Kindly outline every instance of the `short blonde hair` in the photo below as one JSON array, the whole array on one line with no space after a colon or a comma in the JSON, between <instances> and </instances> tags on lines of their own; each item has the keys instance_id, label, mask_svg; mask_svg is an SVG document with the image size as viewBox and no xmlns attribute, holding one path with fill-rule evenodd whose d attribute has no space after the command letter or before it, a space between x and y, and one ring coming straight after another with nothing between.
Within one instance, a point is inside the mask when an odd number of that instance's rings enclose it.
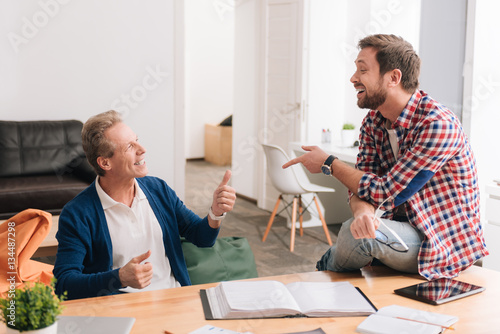
<instances>
[{"instance_id":1,"label":"short blonde hair","mask_svg":"<svg viewBox=\"0 0 500 334\"><path fill-rule=\"evenodd\" d=\"M106 158L110 158L114 155L115 145L105 137L104 132L115 124L123 122L120 114L113 110L111 110L91 117L87 120L82 129L82 145L88 161L99 176L105 176L105 171L97 164L97 158L100 156Z\"/></svg>"}]
</instances>

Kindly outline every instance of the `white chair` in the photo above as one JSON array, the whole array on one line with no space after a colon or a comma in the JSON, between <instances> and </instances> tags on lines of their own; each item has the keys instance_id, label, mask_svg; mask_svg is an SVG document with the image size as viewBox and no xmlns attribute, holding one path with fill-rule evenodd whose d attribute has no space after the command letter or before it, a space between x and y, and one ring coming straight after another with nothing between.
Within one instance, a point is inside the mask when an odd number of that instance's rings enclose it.
<instances>
[{"instance_id":1,"label":"white chair","mask_svg":"<svg viewBox=\"0 0 500 334\"><path fill-rule=\"evenodd\" d=\"M286 169L282 169L282 165L291 160L283 149L274 145L268 145L262 144L266 156L268 173L273 185L280 193L269 221L262 240L264 243L270 230L277 212L280 202L283 200L286 206L282 211L287 209L292 204L292 214L290 246L290 251L294 252L294 245L296 228L297 208L298 205L300 228L300 236L303 236L303 210L302 195L307 194L313 194L313 198L329 245L331 246L332 242L322 213L317 198L316 193L323 192L334 192L336 189L321 186L310 183L303 170L298 166L292 166ZM294 195L292 203L286 203L283 198L283 195ZM304 208L307 209L312 202ZM301 171L304 175L298 175Z\"/></svg>"}]
</instances>

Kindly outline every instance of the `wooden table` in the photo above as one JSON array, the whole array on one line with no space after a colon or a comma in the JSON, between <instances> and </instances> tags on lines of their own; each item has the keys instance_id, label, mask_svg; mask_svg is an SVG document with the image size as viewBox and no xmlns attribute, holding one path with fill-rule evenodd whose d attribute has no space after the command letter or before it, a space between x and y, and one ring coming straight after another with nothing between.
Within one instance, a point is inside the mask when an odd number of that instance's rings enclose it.
<instances>
[{"instance_id":1,"label":"wooden table","mask_svg":"<svg viewBox=\"0 0 500 334\"><path fill-rule=\"evenodd\" d=\"M156 291L125 294L112 296L66 301L63 315L132 317L137 318L131 333L161 334L166 330L173 333L188 333L207 324L242 332L247 331L255 333L285 333L310 330L320 327L327 333L354 333L357 326L365 317L329 318L304 318L225 320L205 321L198 290L217 285L214 283ZM362 290L378 308L394 304L410 307L422 310L458 316L459 320L454 326L455 330L448 333L494 333L499 331L500 315L498 304L500 300L500 272L475 266L459 275L459 280L487 287L485 292L438 306L434 306L393 294L394 289L421 282L422 278L416 275L405 275L384 267L366 267L361 272L351 273L313 272L258 278L276 280L286 283L297 281L348 281ZM5 327L0 328L0 333L5 333Z\"/></svg>"}]
</instances>

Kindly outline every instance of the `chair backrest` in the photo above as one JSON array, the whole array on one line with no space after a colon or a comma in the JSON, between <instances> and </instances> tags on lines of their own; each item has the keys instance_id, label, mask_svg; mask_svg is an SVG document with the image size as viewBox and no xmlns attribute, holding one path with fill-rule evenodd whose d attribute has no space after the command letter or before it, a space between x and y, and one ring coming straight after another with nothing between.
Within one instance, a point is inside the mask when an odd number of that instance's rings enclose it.
<instances>
[{"instance_id":1,"label":"chair backrest","mask_svg":"<svg viewBox=\"0 0 500 334\"><path fill-rule=\"evenodd\" d=\"M284 150L278 146L262 144L266 157L268 174L274 187L282 194L303 194L308 192L299 184L294 169L298 166L292 166L286 169L281 166L290 160L288 156Z\"/></svg>"}]
</instances>

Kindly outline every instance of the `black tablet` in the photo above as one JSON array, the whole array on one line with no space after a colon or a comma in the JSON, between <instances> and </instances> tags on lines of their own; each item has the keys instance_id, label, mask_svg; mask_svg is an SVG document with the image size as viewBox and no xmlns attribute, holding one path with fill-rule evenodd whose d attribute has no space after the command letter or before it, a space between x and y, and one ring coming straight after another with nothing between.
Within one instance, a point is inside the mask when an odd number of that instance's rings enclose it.
<instances>
[{"instance_id":1,"label":"black tablet","mask_svg":"<svg viewBox=\"0 0 500 334\"><path fill-rule=\"evenodd\" d=\"M424 302L435 305L441 304L465 297L478 293L486 289L483 287L451 279L442 278L436 280L425 282L410 286L394 290L396 294Z\"/></svg>"}]
</instances>

